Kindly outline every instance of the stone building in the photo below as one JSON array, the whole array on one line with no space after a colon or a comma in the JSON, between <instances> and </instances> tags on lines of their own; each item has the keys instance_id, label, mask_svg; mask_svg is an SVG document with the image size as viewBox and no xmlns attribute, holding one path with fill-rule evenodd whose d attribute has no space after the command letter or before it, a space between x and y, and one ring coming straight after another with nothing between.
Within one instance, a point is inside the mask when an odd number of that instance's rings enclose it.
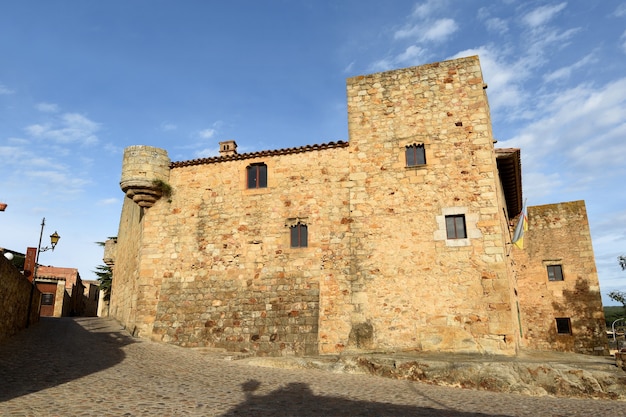
<instances>
[{"instance_id":1,"label":"stone building","mask_svg":"<svg viewBox=\"0 0 626 417\"><path fill-rule=\"evenodd\" d=\"M40 315L46 317L83 316L85 311L85 304L84 295L85 287L78 271L76 268L69 268L38 265L37 269L37 273L35 281L37 287L42 294L41 298Z\"/></svg>"},{"instance_id":2,"label":"stone building","mask_svg":"<svg viewBox=\"0 0 626 417\"><path fill-rule=\"evenodd\" d=\"M84 280L83 283L84 287L83 298L84 304L84 308L83 315L89 317L96 317L101 309L100 305L102 304L104 296L100 290L99 281Z\"/></svg>"},{"instance_id":3,"label":"stone building","mask_svg":"<svg viewBox=\"0 0 626 417\"><path fill-rule=\"evenodd\" d=\"M523 250L511 245L513 227L523 205L519 149L495 149L487 97L478 56L351 78L347 82L349 141L239 154L234 140L220 143L220 156L172 163L164 149L135 145L125 149L120 186L125 194L117 240L106 242L105 260L114 267L110 313L136 335L184 346L210 346L265 355L307 355L369 350L405 350L467 352L513 355L521 348L597 352L606 350L604 321L586 213L582 202L528 209L529 225ZM547 271L557 264L563 267L563 283L549 281ZM574 247L562 237L575 230L579 241ZM576 298L576 307L565 305Z\"/></svg>"},{"instance_id":4,"label":"stone building","mask_svg":"<svg viewBox=\"0 0 626 417\"><path fill-rule=\"evenodd\" d=\"M583 201L570 202L532 207L528 209L529 229L526 234L528 243L524 250L516 254L516 258L520 265L517 281L520 305L524 322L524 340L535 349L583 352L597 351L603 352L605 345L596 339L597 332L604 329L599 322L605 320L602 306L595 262L585 205Z\"/></svg>"}]
</instances>

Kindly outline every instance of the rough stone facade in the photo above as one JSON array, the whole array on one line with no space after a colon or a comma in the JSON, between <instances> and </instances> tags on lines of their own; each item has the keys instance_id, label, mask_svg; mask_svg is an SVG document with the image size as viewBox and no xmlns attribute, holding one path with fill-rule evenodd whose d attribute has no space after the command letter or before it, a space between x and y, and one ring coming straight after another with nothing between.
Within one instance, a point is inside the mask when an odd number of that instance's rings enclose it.
<instances>
[{"instance_id":1,"label":"rough stone facade","mask_svg":"<svg viewBox=\"0 0 626 417\"><path fill-rule=\"evenodd\" d=\"M13 335L27 326L27 322L33 324L38 322L39 318L39 306L41 294L31 283L10 261L0 254L0 341ZM31 307L29 310L29 299L31 302ZM27 318L30 311L30 319Z\"/></svg>"},{"instance_id":2,"label":"rough stone facade","mask_svg":"<svg viewBox=\"0 0 626 417\"><path fill-rule=\"evenodd\" d=\"M210 346L265 355L300 355L365 350L411 350L515 354L522 343L518 309L516 251L512 251L510 221L521 210L521 181L517 150L495 151L488 102L477 56L353 78L347 84L349 141L238 155L234 141L222 142L219 157L170 163L166 151L146 146L132 146L125 151L121 186L126 195L116 243L109 240L105 257L114 268L110 313L137 335L187 346ZM306 225L307 247L292 247L291 233ZM259 173L258 168L267 171L266 185L252 187L247 171ZM421 163L407 164L408 151L423 152ZM449 222L462 221L462 233L457 234L451 238ZM566 348L552 343L547 349Z\"/></svg>"},{"instance_id":3,"label":"rough stone facade","mask_svg":"<svg viewBox=\"0 0 626 417\"><path fill-rule=\"evenodd\" d=\"M531 207L528 210L529 229L526 233L524 249L515 254L519 264L518 283L522 321L522 344L535 349L544 350L551 349L584 353L604 352L607 348L606 328L597 273L585 205L583 201L570 202ZM555 268L561 271L561 275L549 276L548 268ZM563 326L570 324L570 331L563 327L560 333L557 324L557 319L561 320Z\"/></svg>"}]
</instances>

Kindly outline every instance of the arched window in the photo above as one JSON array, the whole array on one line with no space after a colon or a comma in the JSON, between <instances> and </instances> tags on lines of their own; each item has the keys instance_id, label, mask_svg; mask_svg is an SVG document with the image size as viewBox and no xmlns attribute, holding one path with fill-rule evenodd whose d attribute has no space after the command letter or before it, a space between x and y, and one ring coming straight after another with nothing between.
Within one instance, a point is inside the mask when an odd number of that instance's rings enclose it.
<instances>
[{"instance_id":1,"label":"arched window","mask_svg":"<svg viewBox=\"0 0 626 417\"><path fill-rule=\"evenodd\" d=\"M290 227L290 242L291 242L290 246L293 248L300 248L308 246L308 229L306 224L298 223Z\"/></svg>"},{"instance_id":2,"label":"arched window","mask_svg":"<svg viewBox=\"0 0 626 417\"><path fill-rule=\"evenodd\" d=\"M257 164L252 164L247 167L247 189L262 188L267 188L267 166L263 163L255 163Z\"/></svg>"},{"instance_id":3,"label":"arched window","mask_svg":"<svg viewBox=\"0 0 626 417\"><path fill-rule=\"evenodd\" d=\"M423 144L414 144L406 146L406 166L408 167L413 166L424 165L426 164L425 155L425 149Z\"/></svg>"}]
</instances>

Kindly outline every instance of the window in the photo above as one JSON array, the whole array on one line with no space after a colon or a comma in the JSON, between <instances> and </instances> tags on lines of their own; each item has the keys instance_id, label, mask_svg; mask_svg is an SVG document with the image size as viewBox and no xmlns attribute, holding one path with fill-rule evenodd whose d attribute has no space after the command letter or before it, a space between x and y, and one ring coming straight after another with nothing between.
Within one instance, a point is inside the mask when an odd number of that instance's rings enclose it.
<instances>
[{"instance_id":1,"label":"window","mask_svg":"<svg viewBox=\"0 0 626 417\"><path fill-rule=\"evenodd\" d=\"M251 189L258 188L267 188L267 167L263 162L258 164L252 164L247 167L247 188Z\"/></svg>"},{"instance_id":2,"label":"window","mask_svg":"<svg viewBox=\"0 0 626 417\"><path fill-rule=\"evenodd\" d=\"M556 318L557 333L560 334L571 334L571 322L570 318Z\"/></svg>"},{"instance_id":3,"label":"window","mask_svg":"<svg viewBox=\"0 0 626 417\"><path fill-rule=\"evenodd\" d=\"M548 275L549 281L563 281L563 278L562 269L561 265L548 265L547 268Z\"/></svg>"},{"instance_id":4,"label":"window","mask_svg":"<svg viewBox=\"0 0 626 417\"><path fill-rule=\"evenodd\" d=\"M43 293L41 297L41 304L44 305L53 305L54 303L54 294L50 293Z\"/></svg>"},{"instance_id":5,"label":"window","mask_svg":"<svg viewBox=\"0 0 626 417\"><path fill-rule=\"evenodd\" d=\"M461 214L459 215L451 215L445 216L446 227L447 239L463 239L467 238L465 223L465 215Z\"/></svg>"},{"instance_id":6,"label":"window","mask_svg":"<svg viewBox=\"0 0 626 417\"><path fill-rule=\"evenodd\" d=\"M308 247L308 233L307 226L301 223L297 223L296 225L290 227L290 237L291 247L293 248Z\"/></svg>"},{"instance_id":7,"label":"window","mask_svg":"<svg viewBox=\"0 0 626 417\"><path fill-rule=\"evenodd\" d=\"M423 144L414 144L406 146L406 166L410 167L411 166L426 165L425 156L425 149Z\"/></svg>"}]
</instances>

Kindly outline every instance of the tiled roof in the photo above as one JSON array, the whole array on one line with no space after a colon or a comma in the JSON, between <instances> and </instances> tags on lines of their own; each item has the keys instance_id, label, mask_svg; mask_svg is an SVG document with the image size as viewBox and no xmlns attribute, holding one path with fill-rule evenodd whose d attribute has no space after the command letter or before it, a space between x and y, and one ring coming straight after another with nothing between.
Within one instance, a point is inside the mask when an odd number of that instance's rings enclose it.
<instances>
[{"instance_id":1,"label":"tiled roof","mask_svg":"<svg viewBox=\"0 0 626 417\"><path fill-rule=\"evenodd\" d=\"M71 288L72 285L77 283L80 278L79 272L76 268L72 268L56 267L39 265L37 269L37 279L65 280L67 288Z\"/></svg>"},{"instance_id":2,"label":"tiled roof","mask_svg":"<svg viewBox=\"0 0 626 417\"><path fill-rule=\"evenodd\" d=\"M330 142L322 144L308 145L299 147L260 151L248 153L228 155L197 159L185 161L173 162L170 164L170 168L174 168L224 162L262 157L268 157L281 155L301 153L336 148L341 148L348 147L350 143L343 141L339 141L335 142Z\"/></svg>"},{"instance_id":3,"label":"tiled roof","mask_svg":"<svg viewBox=\"0 0 626 417\"><path fill-rule=\"evenodd\" d=\"M504 191L509 219L514 217L522 210L522 181L521 166L520 149L516 148L495 148L498 171Z\"/></svg>"}]
</instances>

